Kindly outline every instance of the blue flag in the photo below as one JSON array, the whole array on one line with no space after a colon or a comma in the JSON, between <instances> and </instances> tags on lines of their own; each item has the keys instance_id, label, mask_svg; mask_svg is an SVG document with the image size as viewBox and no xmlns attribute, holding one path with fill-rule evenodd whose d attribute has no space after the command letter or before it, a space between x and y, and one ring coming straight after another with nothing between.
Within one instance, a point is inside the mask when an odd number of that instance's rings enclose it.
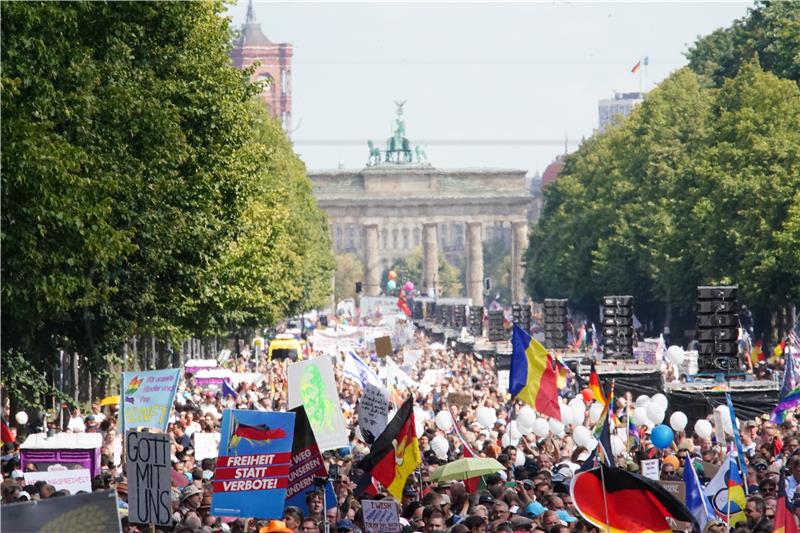
<instances>
[{"instance_id":1,"label":"blue flag","mask_svg":"<svg viewBox=\"0 0 800 533\"><path fill-rule=\"evenodd\" d=\"M222 382L222 393L223 397L231 396L235 397L237 396L237 392L236 391L227 380Z\"/></svg>"},{"instance_id":2,"label":"blue flag","mask_svg":"<svg viewBox=\"0 0 800 533\"><path fill-rule=\"evenodd\" d=\"M687 508L697 520L702 531L705 528L708 522L714 518L714 510L704 492L690 457L686 457L684 465L685 503Z\"/></svg>"},{"instance_id":3,"label":"blue flag","mask_svg":"<svg viewBox=\"0 0 800 533\"><path fill-rule=\"evenodd\" d=\"M743 477L747 480L747 470L744 458L743 448L734 409L730 395L727 391L726 394L726 401L729 409L733 433L734 441L736 446L739 462Z\"/></svg>"}]
</instances>

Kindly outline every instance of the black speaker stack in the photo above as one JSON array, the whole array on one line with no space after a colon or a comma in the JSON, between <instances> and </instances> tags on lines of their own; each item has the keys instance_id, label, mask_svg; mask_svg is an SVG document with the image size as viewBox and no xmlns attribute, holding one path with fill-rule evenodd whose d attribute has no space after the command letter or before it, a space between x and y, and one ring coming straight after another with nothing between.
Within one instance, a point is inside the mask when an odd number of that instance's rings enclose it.
<instances>
[{"instance_id":1,"label":"black speaker stack","mask_svg":"<svg viewBox=\"0 0 800 533\"><path fill-rule=\"evenodd\" d=\"M527 304L512 304L512 319L513 323L519 325L519 327L528 333L530 333L532 320L531 307Z\"/></svg>"},{"instance_id":2,"label":"black speaker stack","mask_svg":"<svg viewBox=\"0 0 800 533\"><path fill-rule=\"evenodd\" d=\"M502 310L490 310L488 313L488 318L487 337L490 342L502 342L506 340L506 333L503 326L504 320L504 315Z\"/></svg>"},{"instance_id":3,"label":"black speaker stack","mask_svg":"<svg viewBox=\"0 0 800 533\"><path fill-rule=\"evenodd\" d=\"M568 303L568 299L544 299L545 329L545 347L551 349L567 349L567 324L568 314L567 309Z\"/></svg>"},{"instance_id":4,"label":"black speaker stack","mask_svg":"<svg viewBox=\"0 0 800 533\"><path fill-rule=\"evenodd\" d=\"M695 339L698 344L698 373L723 373L736 372L740 370L740 363L738 353L738 286L698 286L696 303L697 319L695 334Z\"/></svg>"},{"instance_id":5,"label":"black speaker stack","mask_svg":"<svg viewBox=\"0 0 800 533\"><path fill-rule=\"evenodd\" d=\"M460 331L462 328L467 327L467 306L463 305L456 305L454 312L454 328Z\"/></svg>"},{"instance_id":6,"label":"black speaker stack","mask_svg":"<svg viewBox=\"0 0 800 533\"><path fill-rule=\"evenodd\" d=\"M424 309L423 302L415 301L414 300L412 308L412 320L422 320L424 317Z\"/></svg>"},{"instance_id":7,"label":"black speaker stack","mask_svg":"<svg viewBox=\"0 0 800 533\"><path fill-rule=\"evenodd\" d=\"M436 306L435 302L425 302L425 319L430 321L434 321L436 317L435 316Z\"/></svg>"},{"instance_id":8,"label":"black speaker stack","mask_svg":"<svg viewBox=\"0 0 800 533\"><path fill-rule=\"evenodd\" d=\"M436 307L439 315L438 323L445 328L451 328L453 325L453 305L447 304L442 304Z\"/></svg>"},{"instance_id":9,"label":"black speaker stack","mask_svg":"<svg viewBox=\"0 0 800 533\"><path fill-rule=\"evenodd\" d=\"M483 336L483 306L469 306L468 325L468 331L470 335L477 338Z\"/></svg>"},{"instance_id":10,"label":"black speaker stack","mask_svg":"<svg viewBox=\"0 0 800 533\"><path fill-rule=\"evenodd\" d=\"M604 296L602 302L602 329L603 341L602 345L604 358L633 358L634 329L633 324L633 297L629 295L623 296Z\"/></svg>"}]
</instances>

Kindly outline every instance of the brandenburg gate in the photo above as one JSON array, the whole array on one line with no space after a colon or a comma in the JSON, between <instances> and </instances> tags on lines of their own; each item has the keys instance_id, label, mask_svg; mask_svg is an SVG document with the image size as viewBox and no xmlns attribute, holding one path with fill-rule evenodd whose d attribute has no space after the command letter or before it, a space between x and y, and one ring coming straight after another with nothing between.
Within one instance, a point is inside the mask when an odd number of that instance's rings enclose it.
<instances>
[{"instance_id":1,"label":"brandenburg gate","mask_svg":"<svg viewBox=\"0 0 800 533\"><path fill-rule=\"evenodd\" d=\"M369 163L362 169L309 172L317 204L327 212L336 253L352 252L361 258L365 266L364 281L366 295L375 296L381 293L381 273L421 243L423 252L422 292L438 291L438 254L460 250L465 257L466 295L477 305L483 305L483 244L487 230L510 229L512 263L511 286L513 302L521 302L525 294L522 281L524 251L528 242L527 209L530 199L525 183L525 170L479 169L438 169L427 163L425 151L419 145L413 149L405 135L402 103L398 102L393 134L387 141L385 150L380 150L369 140ZM453 262L460 262L457 254Z\"/></svg>"}]
</instances>

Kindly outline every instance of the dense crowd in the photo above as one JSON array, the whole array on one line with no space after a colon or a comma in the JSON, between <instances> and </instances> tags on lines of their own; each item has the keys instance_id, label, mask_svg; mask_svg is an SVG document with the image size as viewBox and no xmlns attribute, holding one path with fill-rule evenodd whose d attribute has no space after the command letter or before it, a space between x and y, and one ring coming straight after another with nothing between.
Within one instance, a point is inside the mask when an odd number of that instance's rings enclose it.
<instances>
[{"instance_id":1,"label":"dense crowd","mask_svg":"<svg viewBox=\"0 0 800 533\"><path fill-rule=\"evenodd\" d=\"M540 533L574 533L600 530L582 518L569 493L570 480L592 451L576 444L570 431L556 427L542 438L530 431L517 440L509 435L510 422L516 419L523 405L510 399L506 391L500 389L493 359L455 351L443 345L431 345L419 331L413 340L420 356L413 368L406 368L411 378L422 383L426 370L437 369L436 381L415 396L417 423L423 426L418 440L424 464L408 479L399 507L401 532L506 533L521 531ZM222 411L230 408L281 411L287 410L287 360L268 362L246 353L232 365L239 372L259 371L266 377L258 383L241 382L233 396L198 386L191 375L181 381L167 433L171 442L173 531L180 533L275 533L286 532L319 533L327 524L332 532L357 533L364 531L362 504L364 498L395 500L384 491L372 496L355 495L353 466L371 450L358 430L356 407L361 391L360 384L343 376L341 361L335 369L341 404L349 429L349 447L323 454L329 467L337 465L332 481L339 504L325 510L321 492L306 493L307 512L288 506L281 520L234 519L214 516L210 513L215 460L195 458L195 435L213 433L218 442ZM733 529L739 533L764 533L771 531L781 470L785 471L788 497L798 503L796 514L800 518L800 433L792 415L781 425L772 424L766 416L741 422L740 433L747 464L747 523ZM709 481L702 464L720 465L726 458L728 443L686 432L677 432L672 446L658 450L650 440L651 423L637 427L638 445L630 438L615 457L617 465L637 473L642 459L660 458L661 480L682 480L684 467L696 468L701 481ZM101 433L102 473L91 481L93 490L116 489L124 532L145 531L147 527L127 523L127 474L120 458L117 410L94 404L85 416L75 407L57 431ZM2 503L70 496L46 483L27 484L19 462L19 442L4 445L2 461ZM481 456L494 458L505 467L496 474L484 476L472 492L461 481L431 482L431 475L438 466L463 456L465 445ZM633 398L627 394L615 399L615 417L626 428ZM461 432L443 432L435 422L437 412L449 409ZM496 421L488 427L479 421L478 408L487 406L496 412ZM364 347L357 353L380 374L381 361ZM469 402L448 405L449 393L470 393ZM704 529L710 532L728 531L724 522L716 520ZM563 402L573 398L577 390L571 386L562 390ZM434 450L433 440L446 438L446 450ZM396 408L408 392L402 389L393 396ZM594 426L586 402L585 426ZM675 373L668 363L664 373ZM402 349L395 355L402 360Z\"/></svg>"}]
</instances>

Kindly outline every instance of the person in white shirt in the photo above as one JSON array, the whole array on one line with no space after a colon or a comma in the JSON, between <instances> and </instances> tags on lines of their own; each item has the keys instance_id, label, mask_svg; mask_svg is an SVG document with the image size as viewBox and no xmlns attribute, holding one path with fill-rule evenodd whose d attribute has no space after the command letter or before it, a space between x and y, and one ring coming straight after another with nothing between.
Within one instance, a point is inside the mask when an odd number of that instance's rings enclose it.
<instances>
[{"instance_id":1,"label":"person in white shirt","mask_svg":"<svg viewBox=\"0 0 800 533\"><path fill-rule=\"evenodd\" d=\"M187 411L185 415L185 433L190 437L194 432L202 430L199 423L194 420L194 413L191 411Z\"/></svg>"},{"instance_id":2,"label":"person in white shirt","mask_svg":"<svg viewBox=\"0 0 800 533\"><path fill-rule=\"evenodd\" d=\"M95 403L91 405L94 418L98 425L102 423L107 417L102 413L100 404Z\"/></svg>"},{"instance_id":3,"label":"person in white shirt","mask_svg":"<svg viewBox=\"0 0 800 533\"><path fill-rule=\"evenodd\" d=\"M71 415L67 425L67 431L70 431L74 433L83 432L85 431L85 426L83 417L81 416L78 408L74 407L71 411Z\"/></svg>"}]
</instances>

